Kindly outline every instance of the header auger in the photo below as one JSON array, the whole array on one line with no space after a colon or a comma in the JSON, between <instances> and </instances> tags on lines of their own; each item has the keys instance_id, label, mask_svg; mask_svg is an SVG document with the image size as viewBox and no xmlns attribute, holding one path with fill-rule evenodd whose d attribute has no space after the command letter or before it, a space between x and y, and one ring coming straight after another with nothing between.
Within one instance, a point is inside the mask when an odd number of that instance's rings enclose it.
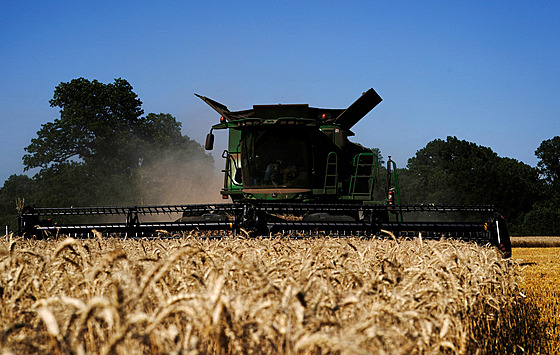
<instances>
[{"instance_id":1,"label":"header auger","mask_svg":"<svg viewBox=\"0 0 560 355\"><path fill-rule=\"evenodd\" d=\"M26 208L20 214L20 232L37 235L46 232L91 231L125 233L130 236L139 236L162 231L206 230L242 230L251 235L269 235L276 233L293 236L307 236L316 233L335 235L393 235L415 236L419 234L424 238L457 238L496 245L505 255L510 255L511 249L506 222L491 206L402 205L396 164L390 157L384 166L377 152L350 141L352 127L383 100L374 89L369 89L346 109L324 109L301 104L255 105L250 110L231 111L224 105L209 98L195 94L220 115L220 121L211 128L206 140L205 148L212 151L214 142L214 131L228 130L228 147L221 156L225 159L224 182L221 192L223 199L231 199L232 203L206 205L57 208ZM61 215L125 215L127 221L118 223L53 224L40 218ZM430 217L441 212L476 214L478 222L444 222L416 216L423 215ZM144 216L163 213L179 213L183 216L174 222L145 222ZM407 215L415 216L414 221L408 221Z\"/></svg>"}]
</instances>

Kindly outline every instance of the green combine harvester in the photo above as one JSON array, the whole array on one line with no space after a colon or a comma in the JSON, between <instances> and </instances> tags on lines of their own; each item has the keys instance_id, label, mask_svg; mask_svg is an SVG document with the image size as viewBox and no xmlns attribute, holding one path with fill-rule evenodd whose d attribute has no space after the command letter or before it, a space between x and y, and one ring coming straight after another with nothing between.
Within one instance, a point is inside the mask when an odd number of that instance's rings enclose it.
<instances>
[{"instance_id":1,"label":"green combine harvester","mask_svg":"<svg viewBox=\"0 0 560 355\"><path fill-rule=\"evenodd\" d=\"M401 205L396 163L390 157L384 167L375 151L352 142L347 138L354 135L351 128L383 100L374 89L369 89L346 109L327 109L311 107L305 104L254 105L251 110L231 111L224 105L204 96L197 95L220 115L220 121L211 128L205 143L206 150L213 150L215 130L228 130L228 149L221 155L225 159L224 184L220 195L230 203L214 204L109 207L43 208L27 207L19 214L20 233L35 235L50 233L82 233L94 230L104 233L125 233L130 237L144 237L167 231L207 230L211 231L242 230L250 235L261 236L281 234L285 236L346 235L378 236L384 235L431 238L450 238L494 244L507 256L512 253L506 223L492 205ZM53 218L69 215L125 215L124 221L81 224L54 224ZM179 213L183 217L171 222L148 222L148 215ZM432 217L443 212L452 215L470 215L469 222L464 220L453 222Z\"/></svg>"}]
</instances>

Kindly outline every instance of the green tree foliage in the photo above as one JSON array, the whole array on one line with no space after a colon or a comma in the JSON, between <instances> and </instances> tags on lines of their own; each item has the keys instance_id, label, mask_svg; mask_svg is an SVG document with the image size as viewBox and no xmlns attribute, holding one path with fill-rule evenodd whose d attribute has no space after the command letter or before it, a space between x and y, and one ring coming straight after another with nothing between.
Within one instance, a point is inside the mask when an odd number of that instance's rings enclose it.
<instances>
[{"instance_id":1,"label":"green tree foliage","mask_svg":"<svg viewBox=\"0 0 560 355\"><path fill-rule=\"evenodd\" d=\"M80 77L68 83L62 83L55 88L54 96L50 103L51 107L60 107L60 118L42 125L37 137L32 140L30 145L25 149L29 154L24 155L23 159L26 169L39 167L44 169L54 165L66 163L74 159L90 165L100 163L109 171L121 170L125 171L137 165L136 147L141 143L141 134L140 130L143 126L141 102L125 79L117 79L111 84L103 84L96 80L90 81Z\"/></svg>"},{"instance_id":2,"label":"green tree foliage","mask_svg":"<svg viewBox=\"0 0 560 355\"><path fill-rule=\"evenodd\" d=\"M404 187L403 197L407 203L465 204L493 204L503 213L510 222L517 221L523 213L529 211L536 200L540 184L537 170L525 164L510 158L501 158L489 148L480 146L454 137L447 137L446 141L439 139L429 142L426 147L418 151L414 157L409 159L407 167L409 171L404 180L408 182L408 186Z\"/></svg>"},{"instance_id":3,"label":"green tree foliage","mask_svg":"<svg viewBox=\"0 0 560 355\"><path fill-rule=\"evenodd\" d=\"M560 235L560 206L559 202L556 198L555 200L543 200L536 203L530 211L524 215L522 226L520 233L526 235L541 235L556 236Z\"/></svg>"},{"instance_id":4,"label":"green tree foliage","mask_svg":"<svg viewBox=\"0 0 560 355\"><path fill-rule=\"evenodd\" d=\"M535 154L539 160L537 166L545 181L552 185L560 182L560 136L556 136L553 138L542 142L535 152Z\"/></svg>"},{"instance_id":5,"label":"green tree foliage","mask_svg":"<svg viewBox=\"0 0 560 355\"><path fill-rule=\"evenodd\" d=\"M198 143L181 134L181 123L169 114L149 114L143 118L142 103L125 79L117 79L112 83L107 84L80 78L58 85L55 89L53 98L50 102L51 106L60 108L60 117L43 125L29 145L23 158L25 169L40 168L34 178L39 187L31 202L43 206L97 205L102 204L120 205L127 204L150 203L146 196L155 197L169 186L169 179L179 180L185 177L173 172L187 170L196 166L200 174L199 181L204 181L203 176L213 175L213 160ZM169 162L163 168L162 161Z\"/></svg>"},{"instance_id":6,"label":"green tree foliage","mask_svg":"<svg viewBox=\"0 0 560 355\"><path fill-rule=\"evenodd\" d=\"M524 224L525 227L524 234L549 235L560 235L560 137L556 136L551 139L544 140L536 150L535 154L539 160L537 166L543 182L541 198L535 204L530 212L525 215Z\"/></svg>"}]
</instances>

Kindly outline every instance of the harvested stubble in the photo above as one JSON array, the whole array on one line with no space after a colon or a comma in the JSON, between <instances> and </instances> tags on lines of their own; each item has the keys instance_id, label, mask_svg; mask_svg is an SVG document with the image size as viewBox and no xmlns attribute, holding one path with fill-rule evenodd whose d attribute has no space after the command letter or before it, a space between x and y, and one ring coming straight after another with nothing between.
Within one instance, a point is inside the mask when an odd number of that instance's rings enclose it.
<instances>
[{"instance_id":1,"label":"harvested stubble","mask_svg":"<svg viewBox=\"0 0 560 355\"><path fill-rule=\"evenodd\" d=\"M519 293L517 267L514 262L502 259L496 250L455 241L375 240L325 238L296 240L227 238L220 240L191 238L171 240L141 241L96 238L82 241L72 239L45 241L14 240L2 241L0 249L1 349L18 353L38 352L57 353L244 353L429 354L486 352L493 340L491 330L499 323L504 311L517 302ZM473 338L477 332L490 335L483 339Z\"/></svg>"},{"instance_id":2,"label":"harvested stubble","mask_svg":"<svg viewBox=\"0 0 560 355\"><path fill-rule=\"evenodd\" d=\"M524 336L528 339L524 342L528 353L553 354L560 354L560 247L538 248L515 248L513 254L516 260L522 267L523 280L521 284L523 292L526 296L525 302L526 306L516 315L532 326L526 327L516 334L519 337Z\"/></svg>"}]
</instances>

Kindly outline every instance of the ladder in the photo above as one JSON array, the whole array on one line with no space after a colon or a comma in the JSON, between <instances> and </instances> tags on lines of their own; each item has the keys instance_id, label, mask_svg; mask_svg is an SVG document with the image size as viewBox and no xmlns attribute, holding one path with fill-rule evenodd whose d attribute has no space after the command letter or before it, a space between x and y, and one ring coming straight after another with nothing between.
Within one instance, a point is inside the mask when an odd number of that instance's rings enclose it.
<instances>
[{"instance_id":1,"label":"ladder","mask_svg":"<svg viewBox=\"0 0 560 355\"><path fill-rule=\"evenodd\" d=\"M378 156L372 152L364 152L356 155L353 160L354 172L350 179L349 194L348 193L350 199L361 200L373 200L373 194L376 171L376 167L378 163Z\"/></svg>"},{"instance_id":2,"label":"ladder","mask_svg":"<svg viewBox=\"0 0 560 355\"><path fill-rule=\"evenodd\" d=\"M336 152L330 152L327 157L327 162L325 174L324 191L325 194L336 194L338 185L338 160Z\"/></svg>"}]
</instances>

